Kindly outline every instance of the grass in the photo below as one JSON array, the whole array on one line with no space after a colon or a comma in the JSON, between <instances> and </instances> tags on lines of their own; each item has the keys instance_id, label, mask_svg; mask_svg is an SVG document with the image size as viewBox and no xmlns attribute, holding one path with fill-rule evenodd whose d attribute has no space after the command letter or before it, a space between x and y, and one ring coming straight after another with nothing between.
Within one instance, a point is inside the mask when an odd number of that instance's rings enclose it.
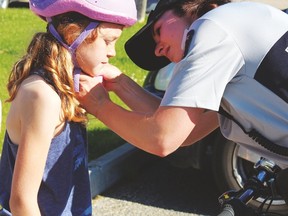
<instances>
[{"instance_id":1,"label":"grass","mask_svg":"<svg viewBox=\"0 0 288 216\"><path fill-rule=\"evenodd\" d=\"M2 102L2 120L0 138L0 149L1 151L5 132L5 122L9 107L10 104L4 102L8 97L8 93L6 87L8 77L14 62L18 60L24 53L33 35L37 32L42 31L46 31L46 23L35 15L27 8L8 8L10 9L0 10L0 84L1 82L0 91L0 98ZM89 153L89 160L94 159L115 148L126 142L110 130L93 116L89 116L89 122L87 127L88 131ZM126 40L142 26L142 24L138 23L131 28L125 29L116 46L117 58L111 59L111 63L118 67L126 74L133 78L137 82L142 85L147 72L136 67L127 56L124 49L124 44ZM124 105L119 98L113 94L111 94L112 100L119 104Z\"/></svg>"}]
</instances>

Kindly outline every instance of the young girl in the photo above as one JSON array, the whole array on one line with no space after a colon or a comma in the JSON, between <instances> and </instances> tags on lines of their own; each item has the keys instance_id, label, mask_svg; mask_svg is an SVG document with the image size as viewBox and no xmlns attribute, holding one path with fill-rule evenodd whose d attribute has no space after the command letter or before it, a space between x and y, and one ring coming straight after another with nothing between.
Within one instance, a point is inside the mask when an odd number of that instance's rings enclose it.
<instances>
[{"instance_id":1,"label":"young girl","mask_svg":"<svg viewBox=\"0 0 288 216\"><path fill-rule=\"evenodd\" d=\"M96 76L96 68L107 63L111 57L115 56L115 44L125 26L130 26L136 22L136 9L134 0L119 1L115 0L96 1L82 0L30 0L30 8L34 13L47 21L47 33L37 33L32 40L25 55L15 64L8 81L8 89L10 96L11 107L7 119L6 132L1 159L0 170L0 215L49 215L92 215L87 156L87 146L85 126L86 119L85 110L80 107L74 93L78 90L78 76L80 71L88 73L92 76Z\"/></svg>"}]
</instances>

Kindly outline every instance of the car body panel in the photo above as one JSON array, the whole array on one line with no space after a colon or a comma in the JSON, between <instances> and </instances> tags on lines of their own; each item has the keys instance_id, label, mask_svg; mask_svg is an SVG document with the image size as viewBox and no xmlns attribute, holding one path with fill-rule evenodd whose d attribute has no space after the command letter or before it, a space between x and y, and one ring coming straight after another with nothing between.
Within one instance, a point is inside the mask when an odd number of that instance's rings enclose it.
<instances>
[{"instance_id":1,"label":"car body panel","mask_svg":"<svg viewBox=\"0 0 288 216\"><path fill-rule=\"evenodd\" d=\"M27 3L28 5L29 1L30 0L0 0L0 9L4 9L15 5L19 3L24 3L26 4Z\"/></svg>"}]
</instances>

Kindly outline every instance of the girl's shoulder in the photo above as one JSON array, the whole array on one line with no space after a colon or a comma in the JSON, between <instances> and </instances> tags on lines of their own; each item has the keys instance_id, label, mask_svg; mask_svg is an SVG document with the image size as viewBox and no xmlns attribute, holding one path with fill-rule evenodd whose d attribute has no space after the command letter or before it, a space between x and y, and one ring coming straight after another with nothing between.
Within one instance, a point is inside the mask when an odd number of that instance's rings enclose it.
<instances>
[{"instance_id":1,"label":"girl's shoulder","mask_svg":"<svg viewBox=\"0 0 288 216\"><path fill-rule=\"evenodd\" d=\"M56 102L61 103L60 98L54 88L41 77L37 75L32 75L25 79L20 86L19 90L17 94L21 97L25 98L27 100L42 100L52 102Z\"/></svg>"},{"instance_id":2,"label":"girl's shoulder","mask_svg":"<svg viewBox=\"0 0 288 216\"><path fill-rule=\"evenodd\" d=\"M21 113L25 116L27 112L33 115L37 114L44 115L60 115L61 111L61 100L59 96L55 91L53 87L46 82L42 77L36 75L32 75L25 79L20 86L16 97L11 105L15 107L16 105L19 114Z\"/></svg>"},{"instance_id":3,"label":"girl's shoulder","mask_svg":"<svg viewBox=\"0 0 288 216\"><path fill-rule=\"evenodd\" d=\"M61 124L60 118L61 114L61 101L59 95L55 91L53 87L45 82L42 77L35 75L30 76L22 82L17 92L17 94L11 104L6 123L9 134L14 143L20 143L20 138L19 134L23 129L23 127L37 125L33 127L38 134L39 134L37 130L41 128L48 128L54 130L57 125Z\"/></svg>"}]
</instances>

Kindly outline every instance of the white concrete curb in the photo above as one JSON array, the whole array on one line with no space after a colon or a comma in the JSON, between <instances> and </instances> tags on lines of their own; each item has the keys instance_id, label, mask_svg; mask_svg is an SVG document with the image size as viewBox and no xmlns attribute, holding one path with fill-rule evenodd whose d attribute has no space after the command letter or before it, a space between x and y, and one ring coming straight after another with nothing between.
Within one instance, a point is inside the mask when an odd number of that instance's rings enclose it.
<instances>
[{"instance_id":1,"label":"white concrete curb","mask_svg":"<svg viewBox=\"0 0 288 216\"><path fill-rule=\"evenodd\" d=\"M90 186L91 190L91 194L92 198L93 198L103 192L109 188L118 181L125 176L131 175L141 168L150 164L158 158L135 147L128 143L121 146L94 160L89 163Z\"/></svg>"}]
</instances>

